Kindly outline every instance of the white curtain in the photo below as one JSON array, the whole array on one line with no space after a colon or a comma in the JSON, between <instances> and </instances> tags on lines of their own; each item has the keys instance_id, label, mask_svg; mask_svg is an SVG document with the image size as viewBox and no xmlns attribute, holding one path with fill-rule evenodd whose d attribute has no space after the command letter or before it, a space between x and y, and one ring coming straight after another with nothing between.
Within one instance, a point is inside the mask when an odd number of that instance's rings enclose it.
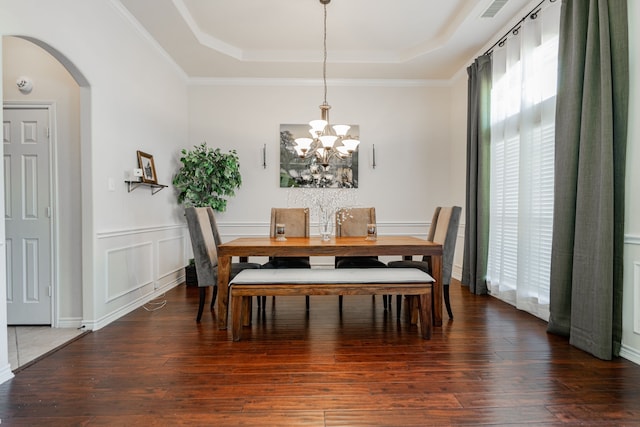
<instances>
[{"instance_id":1,"label":"white curtain","mask_svg":"<svg viewBox=\"0 0 640 427\"><path fill-rule=\"evenodd\" d=\"M549 316L549 281L553 212L555 108L558 54L558 33L561 1L544 3L538 12L526 18L517 30L509 36L503 44L495 49L492 56L493 70L491 100L491 160L490 233L487 283L490 294L546 320Z\"/></svg>"}]
</instances>

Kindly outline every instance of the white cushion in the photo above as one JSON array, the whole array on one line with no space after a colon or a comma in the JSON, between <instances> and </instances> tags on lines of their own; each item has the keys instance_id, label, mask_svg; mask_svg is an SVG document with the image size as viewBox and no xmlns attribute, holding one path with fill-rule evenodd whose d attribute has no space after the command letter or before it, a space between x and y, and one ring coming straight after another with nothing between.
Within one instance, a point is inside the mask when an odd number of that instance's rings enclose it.
<instances>
[{"instance_id":1,"label":"white cushion","mask_svg":"<svg viewBox=\"0 0 640 427\"><path fill-rule=\"evenodd\" d=\"M239 284L288 283L297 284L316 283L431 283L435 281L430 275L416 268L389 269L381 268L359 268L347 269L264 269L242 270L228 285Z\"/></svg>"}]
</instances>

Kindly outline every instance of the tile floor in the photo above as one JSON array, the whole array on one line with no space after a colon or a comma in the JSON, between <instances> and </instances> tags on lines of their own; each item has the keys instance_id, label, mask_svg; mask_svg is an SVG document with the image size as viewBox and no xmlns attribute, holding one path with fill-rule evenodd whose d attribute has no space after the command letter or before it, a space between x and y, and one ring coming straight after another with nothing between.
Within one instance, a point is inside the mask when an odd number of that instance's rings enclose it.
<instances>
[{"instance_id":1,"label":"tile floor","mask_svg":"<svg viewBox=\"0 0 640 427\"><path fill-rule=\"evenodd\" d=\"M85 330L74 328L52 328L48 326L8 326L8 344L9 362L13 371L25 366L42 356L53 350L85 333Z\"/></svg>"}]
</instances>

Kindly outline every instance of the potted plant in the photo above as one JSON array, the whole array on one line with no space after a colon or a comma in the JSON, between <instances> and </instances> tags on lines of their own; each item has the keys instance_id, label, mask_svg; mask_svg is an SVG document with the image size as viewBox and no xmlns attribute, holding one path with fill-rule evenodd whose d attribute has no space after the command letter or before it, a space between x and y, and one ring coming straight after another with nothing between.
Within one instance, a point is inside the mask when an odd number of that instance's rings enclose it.
<instances>
[{"instance_id":1,"label":"potted plant","mask_svg":"<svg viewBox=\"0 0 640 427\"><path fill-rule=\"evenodd\" d=\"M198 287L197 273L195 265L195 259L191 258L187 266L185 266L185 283L187 286L191 286Z\"/></svg>"},{"instance_id":2,"label":"potted plant","mask_svg":"<svg viewBox=\"0 0 640 427\"><path fill-rule=\"evenodd\" d=\"M190 150L182 149L180 161L182 165L174 177L172 182L178 191L178 202L186 207L194 206L199 207L211 206L215 211L221 212L226 210L227 198L235 195L235 191L242 183L239 167L239 158L235 150L231 150L227 153L223 153L219 148L214 149L209 147L204 142ZM197 285L197 278L193 284L192 279L197 277L195 273L195 266L191 260L185 274L187 285Z\"/></svg>"},{"instance_id":3,"label":"potted plant","mask_svg":"<svg viewBox=\"0 0 640 427\"><path fill-rule=\"evenodd\" d=\"M186 206L194 206L199 207L210 206L216 211L222 212L226 210L227 197L235 195L235 191L242 183L239 167L239 159L236 151L232 150L223 154L219 148L213 149L203 143L191 150L182 149L180 161L182 166L174 177L172 182L178 191L178 202Z\"/></svg>"}]
</instances>

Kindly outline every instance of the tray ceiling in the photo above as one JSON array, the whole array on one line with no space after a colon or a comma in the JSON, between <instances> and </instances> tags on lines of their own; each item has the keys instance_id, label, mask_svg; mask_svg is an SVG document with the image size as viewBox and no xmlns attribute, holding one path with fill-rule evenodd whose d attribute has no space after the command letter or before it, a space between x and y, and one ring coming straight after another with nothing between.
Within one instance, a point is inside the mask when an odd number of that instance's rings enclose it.
<instances>
[{"instance_id":1,"label":"tray ceiling","mask_svg":"<svg viewBox=\"0 0 640 427\"><path fill-rule=\"evenodd\" d=\"M119 0L131 15L190 78L318 78L322 76L323 6L317 0ZM327 73L329 78L392 79L448 79L465 67L482 48L496 41L506 26L520 18L531 0L333 0L327 7L327 38L328 60ZM492 17L481 17L492 6L499 11Z\"/></svg>"}]
</instances>

